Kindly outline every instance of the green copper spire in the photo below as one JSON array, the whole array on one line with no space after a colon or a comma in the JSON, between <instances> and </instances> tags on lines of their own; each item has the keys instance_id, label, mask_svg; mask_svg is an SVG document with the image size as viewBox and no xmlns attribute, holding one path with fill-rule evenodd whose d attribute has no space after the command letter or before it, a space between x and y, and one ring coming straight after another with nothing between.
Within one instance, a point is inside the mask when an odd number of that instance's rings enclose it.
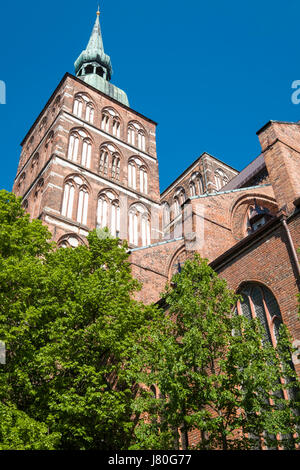
<instances>
[{"instance_id":1,"label":"green copper spire","mask_svg":"<svg viewBox=\"0 0 300 470\"><path fill-rule=\"evenodd\" d=\"M126 93L122 90L110 83L111 77L113 72L110 58L104 51L103 42L99 18L100 16L100 12L98 8L96 20L87 46L82 52L74 64L75 68L76 76L85 82L129 107L129 103Z\"/></svg>"}]
</instances>

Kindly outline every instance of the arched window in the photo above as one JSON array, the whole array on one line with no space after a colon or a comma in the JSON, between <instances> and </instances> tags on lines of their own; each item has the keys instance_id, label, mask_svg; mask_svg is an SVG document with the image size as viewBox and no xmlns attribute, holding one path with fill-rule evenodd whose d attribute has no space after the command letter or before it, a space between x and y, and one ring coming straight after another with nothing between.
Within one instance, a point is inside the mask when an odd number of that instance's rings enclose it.
<instances>
[{"instance_id":1,"label":"arched window","mask_svg":"<svg viewBox=\"0 0 300 470\"><path fill-rule=\"evenodd\" d=\"M112 235L118 237L120 233L120 211L119 202L116 194L110 190L105 190L100 193L98 198L97 219L97 227L103 228L108 227Z\"/></svg>"},{"instance_id":2,"label":"arched window","mask_svg":"<svg viewBox=\"0 0 300 470\"><path fill-rule=\"evenodd\" d=\"M193 196L199 195L203 194L204 190L203 189L203 180L201 174L197 171L192 174L190 182L190 195Z\"/></svg>"},{"instance_id":3,"label":"arched window","mask_svg":"<svg viewBox=\"0 0 300 470\"><path fill-rule=\"evenodd\" d=\"M87 139L83 141L82 151L81 164L83 166L90 168L91 160L92 145L90 140L88 139Z\"/></svg>"},{"instance_id":4,"label":"arched window","mask_svg":"<svg viewBox=\"0 0 300 470\"><path fill-rule=\"evenodd\" d=\"M181 206L186 200L186 196L184 188L180 187L176 189L174 196L174 217L178 216L181 212Z\"/></svg>"},{"instance_id":5,"label":"arched window","mask_svg":"<svg viewBox=\"0 0 300 470\"><path fill-rule=\"evenodd\" d=\"M194 182L192 180L189 185L190 189L190 195L191 197L196 196L196 187Z\"/></svg>"},{"instance_id":6,"label":"arched window","mask_svg":"<svg viewBox=\"0 0 300 470\"><path fill-rule=\"evenodd\" d=\"M80 188L79 193L78 202L77 217L77 221L81 224L87 225L88 204L89 195L88 192L87 188L84 186Z\"/></svg>"},{"instance_id":7,"label":"arched window","mask_svg":"<svg viewBox=\"0 0 300 470\"><path fill-rule=\"evenodd\" d=\"M82 154L81 155L79 163L89 169L91 165L92 145L91 139L87 133L81 129L77 129L72 131L71 132L69 140L68 153L67 155L69 160L73 161L77 163L78 161L78 155Z\"/></svg>"},{"instance_id":8,"label":"arched window","mask_svg":"<svg viewBox=\"0 0 300 470\"><path fill-rule=\"evenodd\" d=\"M94 120L94 108L92 104L93 103L88 103L86 106L85 120L92 124Z\"/></svg>"},{"instance_id":9,"label":"arched window","mask_svg":"<svg viewBox=\"0 0 300 470\"><path fill-rule=\"evenodd\" d=\"M130 207L129 212L129 243L130 243L136 246L145 246L150 245L151 241L151 237L150 216L148 211L144 205L139 203L135 203Z\"/></svg>"},{"instance_id":10,"label":"arched window","mask_svg":"<svg viewBox=\"0 0 300 470\"><path fill-rule=\"evenodd\" d=\"M147 194L148 192L148 177L146 168L143 166L141 167L140 168L140 192Z\"/></svg>"},{"instance_id":11,"label":"arched window","mask_svg":"<svg viewBox=\"0 0 300 470\"><path fill-rule=\"evenodd\" d=\"M73 114L78 117L81 118L82 116L83 105L83 101L79 96L74 99L73 110Z\"/></svg>"},{"instance_id":12,"label":"arched window","mask_svg":"<svg viewBox=\"0 0 300 470\"><path fill-rule=\"evenodd\" d=\"M66 217L70 219L76 219L80 224L87 225L88 209L89 194L87 185L81 176L76 175L71 177L65 182L63 196L61 214Z\"/></svg>"},{"instance_id":13,"label":"arched window","mask_svg":"<svg viewBox=\"0 0 300 470\"><path fill-rule=\"evenodd\" d=\"M117 153L113 156L112 163L112 177L113 179L120 180L120 159Z\"/></svg>"},{"instance_id":14,"label":"arched window","mask_svg":"<svg viewBox=\"0 0 300 470\"><path fill-rule=\"evenodd\" d=\"M18 183L17 188L19 192L23 189L26 177L26 173L24 173L26 172L22 173L18 181Z\"/></svg>"},{"instance_id":15,"label":"arched window","mask_svg":"<svg viewBox=\"0 0 300 470\"><path fill-rule=\"evenodd\" d=\"M109 123L110 119L108 114L105 112L103 112L102 117L101 125L101 129L105 131L105 132L109 132Z\"/></svg>"},{"instance_id":16,"label":"arched window","mask_svg":"<svg viewBox=\"0 0 300 470\"><path fill-rule=\"evenodd\" d=\"M82 240L77 237L77 236L73 234L69 234L62 237L61 237L57 244L59 248L70 248L68 247L75 248L79 246L79 245L83 245L83 244Z\"/></svg>"},{"instance_id":17,"label":"arched window","mask_svg":"<svg viewBox=\"0 0 300 470\"><path fill-rule=\"evenodd\" d=\"M79 93L75 96L74 100L73 109L73 114L81 119L84 115L84 119L88 122L92 124L94 120L94 111L95 107L89 96L83 93Z\"/></svg>"},{"instance_id":18,"label":"arched window","mask_svg":"<svg viewBox=\"0 0 300 470\"><path fill-rule=\"evenodd\" d=\"M102 148L100 155L100 165L99 170L101 174L107 175L108 171L108 154L107 150L103 149Z\"/></svg>"},{"instance_id":19,"label":"arched window","mask_svg":"<svg viewBox=\"0 0 300 470\"><path fill-rule=\"evenodd\" d=\"M73 216L73 208L75 192L75 185L70 181L65 184L63 198L62 210L61 211L62 215L71 219Z\"/></svg>"},{"instance_id":20,"label":"arched window","mask_svg":"<svg viewBox=\"0 0 300 470\"><path fill-rule=\"evenodd\" d=\"M121 130L121 120L119 115L115 109L110 107L107 107L102 110L102 112L101 129L108 133L112 133L112 135L118 138L120 138Z\"/></svg>"},{"instance_id":21,"label":"arched window","mask_svg":"<svg viewBox=\"0 0 300 470\"><path fill-rule=\"evenodd\" d=\"M135 146L135 130L133 126L129 125L128 128L128 134L127 132L128 138L128 143L134 146Z\"/></svg>"},{"instance_id":22,"label":"arched window","mask_svg":"<svg viewBox=\"0 0 300 470\"><path fill-rule=\"evenodd\" d=\"M120 121L118 117L114 117L113 120L112 133L114 137L120 138Z\"/></svg>"},{"instance_id":23,"label":"arched window","mask_svg":"<svg viewBox=\"0 0 300 470\"><path fill-rule=\"evenodd\" d=\"M254 283L247 283L239 292L242 297L242 301L239 301L237 307L238 313L249 319L258 318L263 326L265 331L265 340L271 342L275 347L279 336L279 329L282 322L282 316L277 302L273 294L267 287Z\"/></svg>"},{"instance_id":24,"label":"arched window","mask_svg":"<svg viewBox=\"0 0 300 470\"><path fill-rule=\"evenodd\" d=\"M168 203L166 202L164 202L163 205L163 210L162 219L163 231L170 223L170 208Z\"/></svg>"},{"instance_id":25,"label":"arched window","mask_svg":"<svg viewBox=\"0 0 300 470\"><path fill-rule=\"evenodd\" d=\"M128 186L134 189L136 189L136 166L134 161L133 160L128 162Z\"/></svg>"},{"instance_id":26,"label":"arched window","mask_svg":"<svg viewBox=\"0 0 300 470\"><path fill-rule=\"evenodd\" d=\"M79 145L79 135L76 133L72 133L70 136L68 150L68 159L73 161L76 162L77 160Z\"/></svg>"},{"instance_id":27,"label":"arched window","mask_svg":"<svg viewBox=\"0 0 300 470\"><path fill-rule=\"evenodd\" d=\"M137 157L133 157L129 159L128 166L128 186L134 189L137 189L137 177L139 174L139 189L141 193L148 194L148 176L146 167L143 161Z\"/></svg>"},{"instance_id":28,"label":"arched window","mask_svg":"<svg viewBox=\"0 0 300 470\"><path fill-rule=\"evenodd\" d=\"M272 214L270 213L269 209L259 205L256 200L255 198L254 200L254 204L251 204L248 209L247 218L247 233L250 234L254 232L260 228L273 218Z\"/></svg>"},{"instance_id":29,"label":"arched window","mask_svg":"<svg viewBox=\"0 0 300 470\"><path fill-rule=\"evenodd\" d=\"M36 153L33 158L32 160L31 167L32 171L33 171L38 167L39 161L39 153Z\"/></svg>"},{"instance_id":30,"label":"arched window","mask_svg":"<svg viewBox=\"0 0 300 470\"><path fill-rule=\"evenodd\" d=\"M128 143L132 145L133 146L137 146L138 149L142 151L146 151L146 132L142 125L135 121L133 121L128 124L127 133Z\"/></svg>"},{"instance_id":31,"label":"arched window","mask_svg":"<svg viewBox=\"0 0 300 470\"><path fill-rule=\"evenodd\" d=\"M140 130L138 132L138 148L143 151L145 151L146 143L145 145L146 140L145 139L145 135L144 131Z\"/></svg>"},{"instance_id":32,"label":"arched window","mask_svg":"<svg viewBox=\"0 0 300 470\"><path fill-rule=\"evenodd\" d=\"M221 169L217 169L215 172L215 177L216 189L219 191L224 185L228 183L229 179L228 178L225 174Z\"/></svg>"},{"instance_id":33,"label":"arched window","mask_svg":"<svg viewBox=\"0 0 300 470\"><path fill-rule=\"evenodd\" d=\"M109 175L108 174L108 169L111 168L111 174L114 179L119 179L120 175L120 153L118 148L114 144L110 143L104 143L100 148L100 153L99 172L105 176Z\"/></svg>"}]
</instances>

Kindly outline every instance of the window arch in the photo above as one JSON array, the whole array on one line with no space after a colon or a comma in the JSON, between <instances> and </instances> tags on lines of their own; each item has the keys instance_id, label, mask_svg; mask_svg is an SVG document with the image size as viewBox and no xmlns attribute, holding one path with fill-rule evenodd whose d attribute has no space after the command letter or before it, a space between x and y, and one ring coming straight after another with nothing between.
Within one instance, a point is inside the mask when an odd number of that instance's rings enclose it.
<instances>
[{"instance_id":1,"label":"window arch","mask_svg":"<svg viewBox=\"0 0 300 470\"><path fill-rule=\"evenodd\" d=\"M31 209L31 214L33 218L38 217L39 213L40 203L41 200L40 197L42 193L42 190L44 186L44 180L42 177L38 182L35 188L34 192L33 201L33 205Z\"/></svg>"},{"instance_id":2,"label":"window arch","mask_svg":"<svg viewBox=\"0 0 300 470\"><path fill-rule=\"evenodd\" d=\"M150 245L151 241L151 236L150 217L149 213L147 209L144 205L139 203L135 203L130 207L129 212L129 243L130 243L136 246L145 246Z\"/></svg>"},{"instance_id":3,"label":"window arch","mask_svg":"<svg viewBox=\"0 0 300 470\"><path fill-rule=\"evenodd\" d=\"M34 154L31 165L32 172L33 171L36 169L37 169L39 162L39 153L35 153L37 154Z\"/></svg>"},{"instance_id":4,"label":"window arch","mask_svg":"<svg viewBox=\"0 0 300 470\"><path fill-rule=\"evenodd\" d=\"M138 186L137 184L138 182L137 179L139 175L139 191L145 194L148 194L148 172L146 166L142 160L136 157L131 157L128 162L128 186L136 190Z\"/></svg>"},{"instance_id":5,"label":"window arch","mask_svg":"<svg viewBox=\"0 0 300 470\"><path fill-rule=\"evenodd\" d=\"M279 330L282 323L282 318L279 306L276 299L273 294L268 288L257 283L247 283L240 289L239 293L242 297L242 300L238 302L237 307L238 314L243 315L248 319L258 318L263 326L265 333L265 340L276 346L279 335Z\"/></svg>"},{"instance_id":6,"label":"window arch","mask_svg":"<svg viewBox=\"0 0 300 470\"><path fill-rule=\"evenodd\" d=\"M99 195L98 199L97 216L97 227L102 228L108 227L112 235L118 237L120 233L120 210L119 201L116 193L109 189L102 191Z\"/></svg>"},{"instance_id":7,"label":"window arch","mask_svg":"<svg viewBox=\"0 0 300 470\"><path fill-rule=\"evenodd\" d=\"M111 175L113 179L120 180L120 158L118 153L115 153L112 158L112 173Z\"/></svg>"},{"instance_id":8,"label":"window arch","mask_svg":"<svg viewBox=\"0 0 300 470\"><path fill-rule=\"evenodd\" d=\"M82 240L76 235L72 233L66 235L64 235L61 237L57 243L58 247L61 248L66 248L70 247L75 248L79 246L84 244Z\"/></svg>"},{"instance_id":9,"label":"window arch","mask_svg":"<svg viewBox=\"0 0 300 470\"><path fill-rule=\"evenodd\" d=\"M68 159L77 163L79 159L80 164L90 169L91 164L92 150L92 141L89 135L84 131L80 129L75 129L71 131L69 140L68 151L67 155Z\"/></svg>"},{"instance_id":10,"label":"window arch","mask_svg":"<svg viewBox=\"0 0 300 470\"><path fill-rule=\"evenodd\" d=\"M146 131L143 126L139 123L135 121L131 121L128 125L127 130L127 139L129 144L136 147L140 150L144 152L146 151Z\"/></svg>"},{"instance_id":11,"label":"window arch","mask_svg":"<svg viewBox=\"0 0 300 470\"><path fill-rule=\"evenodd\" d=\"M221 169L217 169L216 171L215 169L215 179L216 189L219 191L224 185L228 183L229 180L225 173Z\"/></svg>"},{"instance_id":12,"label":"window arch","mask_svg":"<svg viewBox=\"0 0 300 470\"><path fill-rule=\"evenodd\" d=\"M198 172L194 172L191 177L190 182L190 195L193 196L200 195L204 192L202 175Z\"/></svg>"},{"instance_id":13,"label":"window arch","mask_svg":"<svg viewBox=\"0 0 300 470\"><path fill-rule=\"evenodd\" d=\"M81 176L76 175L68 178L65 183L64 188L62 204L61 214L66 217L70 219L76 220L79 224L87 225L88 208L89 196L89 190L87 184Z\"/></svg>"},{"instance_id":14,"label":"window arch","mask_svg":"<svg viewBox=\"0 0 300 470\"><path fill-rule=\"evenodd\" d=\"M115 109L110 107L105 107L107 108L103 108L102 112L101 123L101 129L108 133L110 133L114 136L118 138L120 138L121 134L121 120L119 115Z\"/></svg>"},{"instance_id":15,"label":"window arch","mask_svg":"<svg viewBox=\"0 0 300 470\"><path fill-rule=\"evenodd\" d=\"M108 176L109 169L111 164L111 174L112 178L119 180L120 178L120 164L121 156L119 151L117 147L113 144L109 143L104 143L100 148L99 172L105 176Z\"/></svg>"},{"instance_id":16,"label":"window arch","mask_svg":"<svg viewBox=\"0 0 300 470\"><path fill-rule=\"evenodd\" d=\"M186 195L185 191L183 187L179 187L175 192L174 197L174 215L175 217L179 215L181 212L181 206L186 200Z\"/></svg>"},{"instance_id":17,"label":"window arch","mask_svg":"<svg viewBox=\"0 0 300 470\"><path fill-rule=\"evenodd\" d=\"M93 124L94 120L95 106L93 102L89 96L83 93L79 93L75 95L73 106L73 114L79 118L83 118L83 115L86 121L92 124Z\"/></svg>"}]
</instances>

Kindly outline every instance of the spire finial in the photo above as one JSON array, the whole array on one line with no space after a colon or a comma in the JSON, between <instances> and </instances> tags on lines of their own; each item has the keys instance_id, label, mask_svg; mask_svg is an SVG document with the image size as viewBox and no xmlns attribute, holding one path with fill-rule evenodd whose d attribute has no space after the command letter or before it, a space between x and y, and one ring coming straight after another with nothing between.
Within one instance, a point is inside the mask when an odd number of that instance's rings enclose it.
<instances>
[{"instance_id":1,"label":"spire finial","mask_svg":"<svg viewBox=\"0 0 300 470\"><path fill-rule=\"evenodd\" d=\"M100 7L98 3L98 8L97 13L96 13L99 18L100 15Z\"/></svg>"}]
</instances>

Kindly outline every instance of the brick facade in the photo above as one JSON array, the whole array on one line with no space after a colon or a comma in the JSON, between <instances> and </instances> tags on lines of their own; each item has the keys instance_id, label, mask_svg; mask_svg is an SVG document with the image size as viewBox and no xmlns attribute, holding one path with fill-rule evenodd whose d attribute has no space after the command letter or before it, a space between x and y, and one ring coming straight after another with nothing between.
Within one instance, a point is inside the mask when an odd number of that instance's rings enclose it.
<instances>
[{"instance_id":1,"label":"brick facade","mask_svg":"<svg viewBox=\"0 0 300 470\"><path fill-rule=\"evenodd\" d=\"M300 341L300 331L297 300L300 278L297 249L300 245L300 213L299 209L300 183L300 127L299 123L269 122L258 133L263 153L240 173L211 155L204 153L160 195L156 149L156 123L70 74L66 74L22 142L22 151L13 190L17 195L22 197L24 206L32 217L40 218L49 227L55 241L62 246L86 243L87 233L98 225L99 196L108 193L120 211L120 225L117 235L122 239L130 239L130 210L137 206L135 223L138 236L130 243L130 259L133 275L143 284L137 298L147 303L158 302L166 284L182 263L196 251L209 261L214 269L227 280L230 287L237 291L247 282L254 282L268 287L278 302L282 316L294 339ZM80 117L74 111L75 101L80 96L85 107L89 103L94 110L93 121L85 120L84 108ZM128 127L142 131L145 138L144 149L138 148L138 140L133 144L128 137ZM72 205L68 213L64 213L65 193L67 184L73 185ZM72 135L79 137L76 158L70 157L70 140ZM82 159L84 142L91 144L91 155L89 165ZM87 201L85 219L79 216L79 207L86 193ZM262 211L263 223L252 225L251 218L258 211ZM144 237L142 221L146 216L150 226L150 237ZM108 157L107 164L101 167L101 152L105 147ZM130 161L135 165L135 177L128 175ZM114 116L119 122L119 130L117 136L113 129ZM117 173L112 161L116 154L120 161ZM107 112L109 122L108 127L103 128L103 115ZM147 183L141 183L142 170L147 173ZM130 178L135 178L135 185L130 184ZM300 374L299 364L295 365Z\"/></svg>"}]
</instances>

